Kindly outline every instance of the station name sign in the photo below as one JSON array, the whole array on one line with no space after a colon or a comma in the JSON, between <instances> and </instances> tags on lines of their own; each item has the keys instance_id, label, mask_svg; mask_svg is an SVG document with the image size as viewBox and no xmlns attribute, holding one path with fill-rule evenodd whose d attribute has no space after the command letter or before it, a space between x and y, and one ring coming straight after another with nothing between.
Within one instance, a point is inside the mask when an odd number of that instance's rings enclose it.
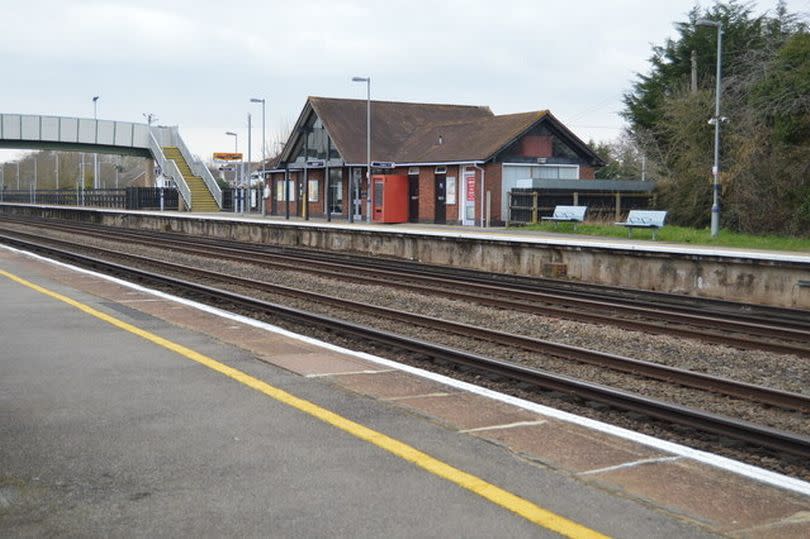
<instances>
[{"instance_id":1,"label":"station name sign","mask_svg":"<svg viewBox=\"0 0 810 539\"><path fill-rule=\"evenodd\" d=\"M213 152L213 159L219 161L241 161L243 157L243 153L227 152Z\"/></svg>"},{"instance_id":2,"label":"station name sign","mask_svg":"<svg viewBox=\"0 0 810 539\"><path fill-rule=\"evenodd\" d=\"M384 168L388 169L395 168L395 163L391 162L382 162L372 161L370 164L372 168Z\"/></svg>"}]
</instances>

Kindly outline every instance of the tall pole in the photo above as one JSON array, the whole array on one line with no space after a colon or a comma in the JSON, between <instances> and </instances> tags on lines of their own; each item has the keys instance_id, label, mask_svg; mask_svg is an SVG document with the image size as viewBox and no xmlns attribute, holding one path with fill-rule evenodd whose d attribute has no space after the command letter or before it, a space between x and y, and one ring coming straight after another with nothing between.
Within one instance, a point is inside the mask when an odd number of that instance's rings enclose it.
<instances>
[{"instance_id":1,"label":"tall pole","mask_svg":"<svg viewBox=\"0 0 810 539\"><path fill-rule=\"evenodd\" d=\"M54 154L55 158L55 172L56 188L58 191L59 187L59 155L60 154L56 153Z\"/></svg>"},{"instance_id":2,"label":"tall pole","mask_svg":"<svg viewBox=\"0 0 810 539\"><path fill-rule=\"evenodd\" d=\"M261 202L261 211L262 215L266 215L266 202L264 193L265 189L264 183L266 179L266 119L266 98L251 98L249 102L256 103L261 103L262 109L262 140L261 149L262 153L261 182L260 192Z\"/></svg>"},{"instance_id":3,"label":"tall pole","mask_svg":"<svg viewBox=\"0 0 810 539\"><path fill-rule=\"evenodd\" d=\"M20 164L18 160L16 163L16 176L17 190L20 190Z\"/></svg>"},{"instance_id":4,"label":"tall pole","mask_svg":"<svg viewBox=\"0 0 810 539\"><path fill-rule=\"evenodd\" d=\"M371 110L370 89L371 79L370 75L367 79L367 172L366 176L367 184L367 222L371 222L372 215L371 206L371 199L372 191L370 170L371 172Z\"/></svg>"},{"instance_id":5,"label":"tall pole","mask_svg":"<svg viewBox=\"0 0 810 539\"><path fill-rule=\"evenodd\" d=\"M352 82L366 82L367 86L367 109L366 113L367 119L366 131L367 139L367 160L366 172L367 188L367 222L371 222L371 140L371 103L370 94L371 77L353 77ZM357 185L357 193L356 204L360 205L359 196L359 185Z\"/></svg>"},{"instance_id":6,"label":"tall pole","mask_svg":"<svg viewBox=\"0 0 810 539\"><path fill-rule=\"evenodd\" d=\"M245 194L245 199L243 203L243 212L249 212L252 192L251 178L252 174L252 118L249 112L247 116L248 128L248 148L247 155L248 159L247 172L247 188L243 191Z\"/></svg>"},{"instance_id":7,"label":"tall pole","mask_svg":"<svg viewBox=\"0 0 810 539\"><path fill-rule=\"evenodd\" d=\"M721 86L722 62L722 42L723 28L721 22L708 19L700 19L695 22L696 26L705 26L717 28L717 51L716 74L715 105L715 114L708 122L714 125L715 130L714 137L714 162L712 170L713 175L712 192L713 201L711 211L711 238L717 237L719 233L720 215L720 203L719 199L720 191L720 185L719 181L720 171L720 161L719 157L720 147L720 125L724 119L720 114Z\"/></svg>"},{"instance_id":8,"label":"tall pole","mask_svg":"<svg viewBox=\"0 0 810 539\"><path fill-rule=\"evenodd\" d=\"M94 189L98 189L100 187L99 178L99 173L98 164L97 153L94 153ZM97 111L97 104L100 96L96 96L92 98L94 109L95 137L95 142L98 143L98 134Z\"/></svg>"},{"instance_id":9,"label":"tall pole","mask_svg":"<svg viewBox=\"0 0 810 539\"><path fill-rule=\"evenodd\" d=\"M720 168L719 157L720 135L720 126L721 122L720 109L721 90L722 40L723 31L721 23L717 23L717 53L716 76L715 125L714 148L713 183L713 202L711 212L711 237L717 237L719 233L720 210L719 195L720 187L719 180Z\"/></svg>"}]
</instances>

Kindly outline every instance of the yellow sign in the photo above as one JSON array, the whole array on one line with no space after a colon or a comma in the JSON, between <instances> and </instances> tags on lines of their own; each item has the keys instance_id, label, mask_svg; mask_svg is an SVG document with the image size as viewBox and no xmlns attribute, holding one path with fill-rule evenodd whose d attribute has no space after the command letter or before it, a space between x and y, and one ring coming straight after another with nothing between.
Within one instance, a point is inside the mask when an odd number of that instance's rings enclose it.
<instances>
[{"instance_id":1,"label":"yellow sign","mask_svg":"<svg viewBox=\"0 0 810 539\"><path fill-rule=\"evenodd\" d=\"M241 161L243 157L242 153L217 152L216 152L213 152L213 160L224 161Z\"/></svg>"}]
</instances>

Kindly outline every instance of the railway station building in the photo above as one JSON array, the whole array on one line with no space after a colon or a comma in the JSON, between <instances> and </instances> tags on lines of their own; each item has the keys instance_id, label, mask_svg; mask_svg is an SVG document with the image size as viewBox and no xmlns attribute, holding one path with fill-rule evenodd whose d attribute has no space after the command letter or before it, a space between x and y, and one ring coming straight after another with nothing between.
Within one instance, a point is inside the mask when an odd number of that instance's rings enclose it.
<instances>
[{"instance_id":1,"label":"railway station building","mask_svg":"<svg viewBox=\"0 0 810 539\"><path fill-rule=\"evenodd\" d=\"M504 223L508 211L507 193L523 179L594 179L595 169L605 164L586 144L547 110L495 116L487 106L371 101L371 172L376 186L376 175L393 176L407 184L407 196L401 198L409 222L473 225ZM370 210L368 182L366 178L367 157L366 100L309 97L282 152L268 164L266 178L271 191L266 203L268 214L364 221Z\"/></svg>"}]
</instances>

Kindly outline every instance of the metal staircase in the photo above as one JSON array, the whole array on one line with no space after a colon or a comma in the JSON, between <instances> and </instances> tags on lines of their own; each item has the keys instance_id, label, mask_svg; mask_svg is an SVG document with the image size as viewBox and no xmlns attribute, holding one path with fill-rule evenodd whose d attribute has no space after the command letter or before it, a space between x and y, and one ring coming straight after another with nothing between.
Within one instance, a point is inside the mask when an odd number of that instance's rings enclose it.
<instances>
[{"instance_id":1,"label":"metal staircase","mask_svg":"<svg viewBox=\"0 0 810 539\"><path fill-rule=\"evenodd\" d=\"M190 194L190 210L194 212L219 212L220 208L215 198L208 188L202 177L194 175L189 165L178 147L172 146L164 146L162 149L166 159L173 160L184 179L188 187Z\"/></svg>"}]
</instances>

